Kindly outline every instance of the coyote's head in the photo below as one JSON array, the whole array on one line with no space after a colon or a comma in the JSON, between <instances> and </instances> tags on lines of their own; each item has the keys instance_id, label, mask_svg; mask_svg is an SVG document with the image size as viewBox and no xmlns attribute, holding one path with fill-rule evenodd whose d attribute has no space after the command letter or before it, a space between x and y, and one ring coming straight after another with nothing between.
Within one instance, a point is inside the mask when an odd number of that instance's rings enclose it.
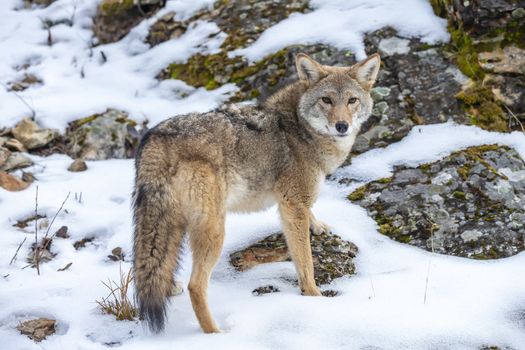
<instances>
[{"instance_id":1,"label":"coyote's head","mask_svg":"<svg viewBox=\"0 0 525 350\"><path fill-rule=\"evenodd\" d=\"M360 62L350 67L323 66L305 54L299 54L296 58L296 62L299 78L308 84L308 88L301 97L298 107L298 114L305 121L317 132L324 135L344 138L356 131L371 113L373 104L370 92L378 73L380 65L380 55L375 54Z\"/></svg>"}]
</instances>

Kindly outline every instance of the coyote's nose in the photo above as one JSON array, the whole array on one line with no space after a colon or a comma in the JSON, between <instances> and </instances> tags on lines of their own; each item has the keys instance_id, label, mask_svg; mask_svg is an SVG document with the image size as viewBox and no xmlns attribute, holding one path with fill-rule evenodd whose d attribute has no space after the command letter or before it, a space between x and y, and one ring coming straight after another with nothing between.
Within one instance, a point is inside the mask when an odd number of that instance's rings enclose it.
<instances>
[{"instance_id":1,"label":"coyote's nose","mask_svg":"<svg viewBox=\"0 0 525 350\"><path fill-rule=\"evenodd\" d=\"M345 121L338 121L335 125L336 130L340 133L343 134L347 131L349 126L347 122Z\"/></svg>"}]
</instances>

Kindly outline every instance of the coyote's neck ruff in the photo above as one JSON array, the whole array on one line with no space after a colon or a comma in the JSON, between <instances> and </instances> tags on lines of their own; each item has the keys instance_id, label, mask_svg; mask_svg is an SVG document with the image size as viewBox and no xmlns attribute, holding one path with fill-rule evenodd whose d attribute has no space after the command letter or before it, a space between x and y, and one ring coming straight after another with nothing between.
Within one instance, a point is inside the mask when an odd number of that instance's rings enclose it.
<instances>
[{"instance_id":1,"label":"coyote's neck ruff","mask_svg":"<svg viewBox=\"0 0 525 350\"><path fill-rule=\"evenodd\" d=\"M136 181L134 195L134 274L141 317L148 322L152 330L161 331L164 326L167 299L170 295L180 247L184 234L188 234L193 256L193 268L188 288L193 306L202 329L206 332L219 331L209 312L206 294L211 272L220 255L224 236L225 215L227 211L257 211L277 203L290 253L298 273L301 290L306 295L321 295L314 281L309 235L309 229L315 232L328 230L328 226L315 219L310 209L316 199L319 187L325 176L335 170L347 157L361 125L370 114L372 107L370 90L377 76L380 63L379 56L375 55L351 67L331 67L321 65L304 54L297 56L297 67L300 80L276 93L259 107L239 107L231 105L205 114L191 114L166 120L149 131L142 140L136 160Z\"/></svg>"}]
</instances>

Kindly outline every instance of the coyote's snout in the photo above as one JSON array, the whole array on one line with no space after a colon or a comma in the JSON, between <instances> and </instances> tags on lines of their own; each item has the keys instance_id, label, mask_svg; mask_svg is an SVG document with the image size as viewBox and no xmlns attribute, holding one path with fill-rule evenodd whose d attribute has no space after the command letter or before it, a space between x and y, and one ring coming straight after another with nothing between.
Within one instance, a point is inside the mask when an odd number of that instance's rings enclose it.
<instances>
[{"instance_id":1,"label":"coyote's snout","mask_svg":"<svg viewBox=\"0 0 525 350\"><path fill-rule=\"evenodd\" d=\"M321 181L346 159L361 125L371 113L372 105L370 90L377 76L380 64L377 53L351 67L334 67L321 65L304 54L298 54L296 61L299 80L273 95L260 106L239 107L232 105L203 114L190 114L169 119L154 127L143 137L136 159L136 173L134 195L134 275L141 318L145 320L153 331L162 331L166 317L166 304L173 288L173 277L184 235L188 236L193 258L192 272L188 287L193 308L203 331L207 333L220 331L210 313L207 301L207 288L212 270L221 254L226 211L257 211L277 203L290 253L298 274L300 287L304 295L319 296L320 292L315 284L310 244L309 229L315 232L328 230L328 226L317 220L310 209L315 201Z\"/></svg>"}]
</instances>

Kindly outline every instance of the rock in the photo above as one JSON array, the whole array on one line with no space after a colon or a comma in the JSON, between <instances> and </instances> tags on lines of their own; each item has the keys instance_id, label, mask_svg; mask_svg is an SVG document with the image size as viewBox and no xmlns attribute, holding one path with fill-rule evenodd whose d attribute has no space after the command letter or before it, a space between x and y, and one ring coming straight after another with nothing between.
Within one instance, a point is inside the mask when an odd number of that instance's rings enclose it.
<instances>
[{"instance_id":1,"label":"rock","mask_svg":"<svg viewBox=\"0 0 525 350\"><path fill-rule=\"evenodd\" d=\"M22 180L27 183L30 184L37 180L33 173L29 172L22 172Z\"/></svg>"},{"instance_id":2,"label":"rock","mask_svg":"<svg viewBox=\"0 0 525 350\"><path fill-rule=\"evenodd\" d=\"M10 171L27 167L33 165L33 161L28 157L22 153L20 152L14 152L10 154L9 158L5 161L3 165L0 166L0 171Z\"/></svg>"},{"instance_id":3,"label":"rock","mask_svg":"<svg viewBox=\"0 0 525 350\"><path fill-rule=\"evenodd\" d=\"M53 335L56 331L56 320L45 318L40 318L31 320L20 323L17 327L21 334L26 335L31 339L37 342L44 340L48 336Z\"/></svg>"},{"instance_id":4,"label":"rock","mask_svg":"<svg viewBox=\"0 0 525 350\"><path fill-rule=\"evenodd\" d=\"M174 281L174 283L171 292L170 291L170 296L177 296L182 294L184 290L183 285L184 284L180 281Z\"/></svg>"},{"instance_id":5,"label":"rock","mask_svg":"<svg viewBox=\"0 0 525 350\"><path fill-rule=\"evenodd\" d=\"M121 247L117 247L113 249L110 255L108 255L108 258L113 261L123 261L124 259L124 254Z\"/></svg>"},{"instance_id":6,"label":"rock","mask_svg":"<svg viewBox=\"0 0 525 350\"><path fill-rule=\"evenodd\" d=\"M168 40L179 38L181 36L185 33L189 25L188 21L179 21L175 19L175 12L170 12L162 17L150 27L148 35L146 40L152 47Z\"/></svg>"},{"instance_id":7,"label":"rock","mask_svg":"<svg viewBox=\"0 0 525 350\"><path fill-rule=\"evenodd\" d=\"M448 29L451 35L451 42L447 46L447 50L451 57L456 62L459 69L472 80L474 85L486 88L485 81L488 75L492 75L491 80L497 83L494 93L482 95L489 98L487 102L490 106L490 113L474 122L478 126L490 130L492 126L498 126L500 131L522 130L525 119L525 111L523 98L516 98L517 95L522 95L525 84L524 64L525 22L520 18L525 3L521 1L495 0L471 1L457 1L431 0L432 4L436 13L448 20ZM503 130L501 126L506 123L507 127ZM485 119L489 124L483 123Z\"/></svg>"},{"instance_id":8,"label":"rock","mask_svg":"<svg viewBox=\"0 0 525 350\"><path fill-rule=\"evenodd\" d=\"M21 191L25 189L29 186L29 184L14 176L5 172L6 171L0 171L0 187L4 188L5 190L14 192L17 191Z\"/></svg>"},{"instance_id":9,"label":"rock","mask_svg":"<svg viewBox=\"0 0 525 350\"><path fill-rule=\"evenodd\" d=\"M24 119L16 125L11 131L14 137L24 145L24 147L30 150L42 147L50 143L54 139L58 136L58 131L51 129L40 128L36 123L29 119Z\"/></svg>"},{"instance_id":10,"label":"rock","mask_svg":"<svg viewBox=\"0 0 525 350\"><path fill-rule=\"evenodd\" d=\"M239 101L256 98L264 93L260 90L263 86L276 87L280 79L285 76L287 60L285 49L264 58L260 62L251 63L241 56L230 57L228 53L236 49L245 47L254 42L264 30L288 17L291 13L308 11L308 1L304 0L281 1L265 0L261 1L249 0L236 0L230 1L218 2L213 10L200 12L184 22L175 22L169 18L163 18L153 25L147 40L153 44L166 40L184 30L192 22L198 20L213 21L227 36L217 53L207 55L197 54L192 56L185 62L174 62L159 74L158 79L179 79L194 87L204 87L209 90L217 88L225 83L233 83L238 85L241 90L231 101ZM254 84L254 80L260 80L263 84ZM294 69L293 62L290 70ZM264 80L263 75L269 80Z\"/></svg>"},{"instance_id":11,"label":"rock","mask_svg":"<svg viewBox=\"0 0 525 350\"><path fill-rule=\"evenodd\" d=\"M37 256L39 260L39 264L50 261L57 255L51 252L51 246L53 241L52 238L43 238L39 244L33 243L31 247L31 250L27 258L27 262L34 265L32 267L36 266L35 256ZM43 221L46 219L42 220Z\"/></svg>"},{"instance_id":12,"label":"rock","mask_svg":"<svg viewBox=\"0 0 525 350\"><path fill-rule=\"evenodd\" d=\"M437 0L432 0L431 2L437 14L448 19L456 27L461 28L472 37L478 40L487 37L494 36L498 33L510 34L523 32L524 22L519 22L520 14L525 6L524 1L494 0L459 1Z\"/></svg>"},{"instance_id":13,"label":"rock","mask_svg":"<svg viewBox=\"0 0 525 350\"><path fill-rule=\"evenodd\" d=\"M2 167L7 161L11 154L11 152L6 148L0 146L0 169L2 169Z\"/></svg>"},{"instance_id":14,"label":"rock","mask_svg":"<svg viewBox=\"0 0 525 350\"><path fill-rule=\"evenodd\" d=\"M108 109L106 112L81 119L70 123L66 131L65 137L67 153L73 158L79 158L87 160L99 160L115 158L129 158L134 156L135 149L138 145L140 137L135 128L136 124L133 120L129 119L127 113L111 109Z\"/></svg>"},{"instance_id":15,"label":"rock","mask_svg":"<svg viewBox=\"0 0 525 350\"><path fill-rule=\"evenodd\" d=\"M31 223L35 220L40 219L47 218L43 215L38 214L37 216L33 215L31 215L22 219L17 220L17 221L13 226L13 227L24 228L28 227L30 224L33 225L35 224Z\"/></svg>"},{"instance_id":16,"label":"rock","mask_svg":"<svg viewBox=\"0 0 525 350\"><path fill-rule=\"evenodd\" d=\"M344 240L335 234L323 233L321 235L311 235L311 243L314 265L315 280L318 285L330 283L333 279L348 275L355 274L355 268L353 260L357 253L357 247L352 243ZM240 251L230 254L230 263L238 270L243 271L263 263L287 261L291 259L290 258L284 237L282 233L277 233L271 235L260 241Z\"/></svg>"},{"instance_id":17,"label":"rock","mask_svg":"<svg viewBox=\"0 0 525 350\"><path fill-rule=\"evenodd\" d=\"M390 178L374 181L358 189L349 195L349 199L364 207L379 225L379 232L395 240L439 253L476 259L493 259L511 256L525 250L525 163L515 150L502 146L490 145L469 148L454 153L436 162L413 168L401 166L395 168L394 175Z\"/></svg>"},{"instance_id":18,"label":"rock","mask_svg":"<svg viewBox=\"0 0 525 350\"><path fill-rule=\"evenodd\" d=\"M62 226L56 231L54 236L59 237L65 239L69 238L70 237L68 233L68 227L66 226Z\"/></svg>"},{"instance_id":19,"label":"rock","mask_svg":"<svg viewBox=\"0 0 525 350\"><path fill-rule=\"evenodd\" d=\"M481 67L486 70L496 73L525 74L525 50L513 45L507 46L502 49L500 48L494 51L488 52L480 52L478 57Z\"/></svg>"},{"instance_id":20,"label":"rock","mask_svg":"<svg viewBox=\"0 0 525 350\"><path fill-rule=\"evenodd\" d=\"M4 147L5 147L12 151L21 152L26 152L27 150L21 142L13 138L8 140L4 143Z\"/></svg>"},{"instance_id":21,"label":"rock","mask_svg":"<svg viewBox=\"0 0 525 350\"><path fill-rule=\"evenodd\" d=\"M24 78L19 81L16 81L8 83L9 87L9 90L18 92L21 91L25 90L31 86L41 84L42 82L39 78L32 74L25 73Z\"/></svg>"},{"instance_id":22,"label":"rock","mask_svg":"<svg viewBox=\"0 0 525 350\"><path fill-rule=\"evenodd\" d=\"M94 237L87 237L75 242L74 243L73 245L75 249L78 250L82 248L86 247L87 244L92 242L94 241Z\"/></svg>"},{"instance_id":23,"label":"rock","mask_svg":"<svg viewBox=\"0 0 525 350\"><path fill-rule=\"evenodd\" d=\"M84 160L81 159L77 159L73 161L68 168L68 171L75 172L81 172L87 170L87 165Z\"/></svg>"},{"instance_id":24,"label":"rock","mask_svg":"<svg viewBox=\"0 0 525 350\"><path fill-rule=\"evenodd\" d=\"M149 17L155 14L160 8L164 6L165 0L141 0L137 1L131 0L102 0L97 8L97 12L93 19L93 32L100 43L104 44L118 41L128 34L128 32L145 18Z\"/></svg>"},{"instance_id":25,"label":"rock","mask_svg":"<svg viewBox=\"0 0 525 350\"><path fill-rule=\"evenodd\" d=\"M253 295L258 296L265 294L280 292L279 288L275 287L272 285L268 285L266 286L262 286L255 289L252 292Z\"/></svg>"}]
</instances>

